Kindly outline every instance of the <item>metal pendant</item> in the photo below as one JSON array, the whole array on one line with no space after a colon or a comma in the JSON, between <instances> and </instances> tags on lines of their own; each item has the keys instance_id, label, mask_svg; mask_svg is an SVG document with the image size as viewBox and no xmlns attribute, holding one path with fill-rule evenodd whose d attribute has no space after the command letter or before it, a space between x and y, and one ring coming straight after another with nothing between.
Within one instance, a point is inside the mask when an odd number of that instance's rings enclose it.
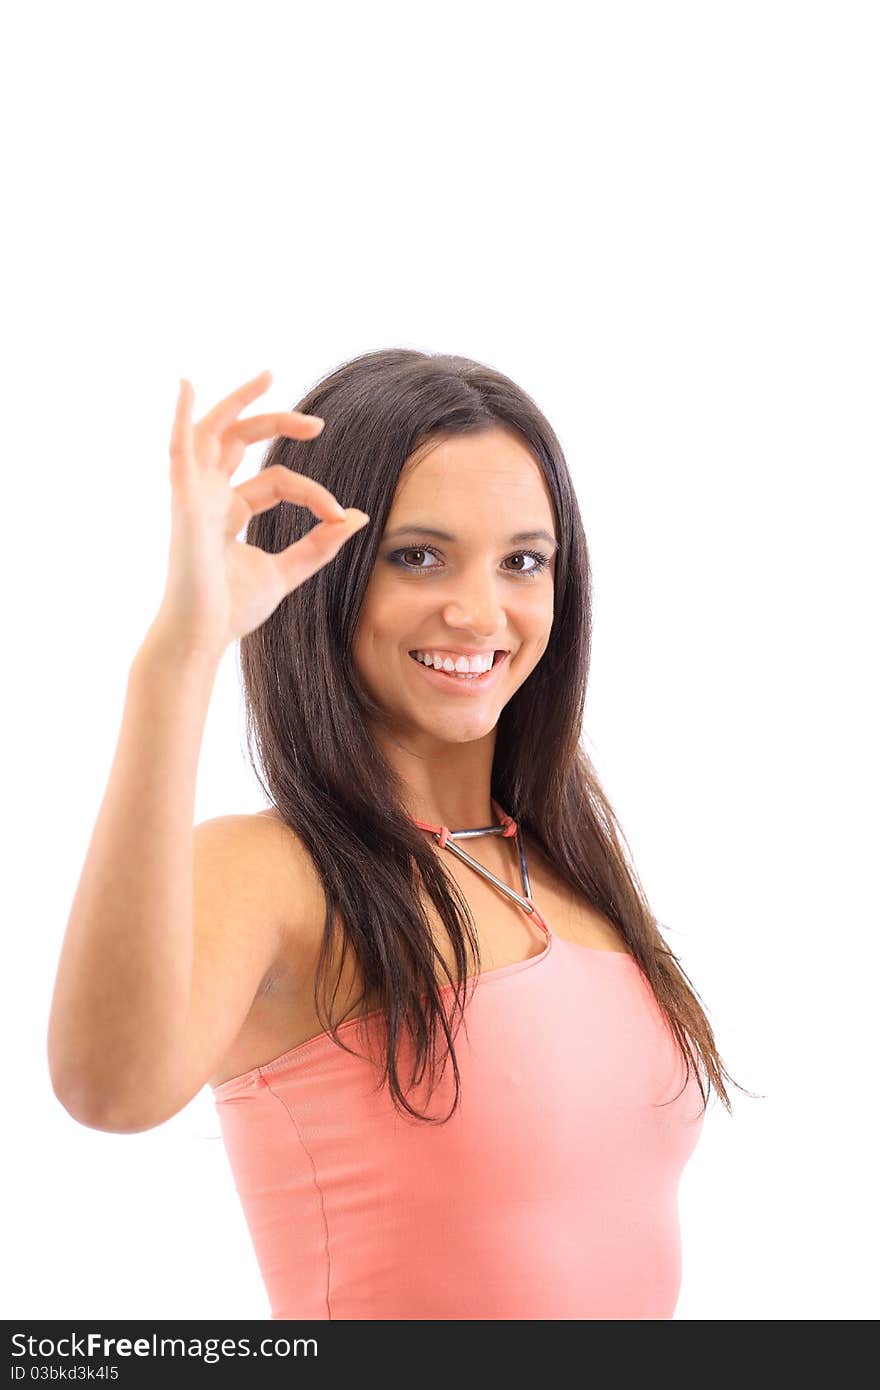
<instances>
[{"instance_id":1,"label":"metal pendant","mask_svg":"<svg viewBox=\"0 0 880 1390\"><path fill-rule=\"evenodd\" d=\"M506 895L515 901L526 911L531 914L535 910L533 904L527 900L531 894L523 837L518 826L516 836L524 896L520 895L453 841L459 839L472 838L488 834L504 834L504 826L493 826L480 829L449 831L446 842L446 848L453 852L461 861L466 863L490 881ZM438 833L434 837L439 844L441 837Z\"/></svg>"}]
</instances>

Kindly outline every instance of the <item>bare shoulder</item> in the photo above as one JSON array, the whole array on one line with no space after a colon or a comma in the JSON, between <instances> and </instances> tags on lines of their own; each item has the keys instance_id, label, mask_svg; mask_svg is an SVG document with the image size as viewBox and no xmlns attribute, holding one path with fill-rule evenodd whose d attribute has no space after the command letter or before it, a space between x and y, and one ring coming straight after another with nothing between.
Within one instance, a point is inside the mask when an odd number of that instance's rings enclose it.
<instances>
[{"instance_id":1,"label":"bare shoulder","mask_svg":"<svg viewBox=\"0 0 880 1390\"><path fill-rule=\"evenodd\" d=\"M193 827L195 834L195 873L197 929L202 937L226 941L245 932L251 938L261 937L261 953L270 955L267 966L274 967L274 956L285 949L290 936L299 934L300 924L313 922L315 902L324 899L311 855L298 836L280 816L259 812L210 817Z\"/></svg>"},{"instance_id":2,"label":"bare shoulder","mask_svg":"<svg viewBox=\"0 0 880 1390\"><path fill-rule=\"evenodd\" d=\"M277 1008L290 991L290 981L300 981L309 977L313 938L324 917L324 890L308 849L280 815L260 813L222 815L195 825L194 886L195 926L193 976L187 1040L174 1094L157 1109L165 1117L176 1112L206 1083L246 1069L271 1054L276 1032L283 1035L284 1016L276 1018Z\"/></svg>"},{"instance_id":3,"label":"bare shoulder","mask_svg":"<svg viewBox=\"0 0 880 1390\"><path fill-rule=\"evenodd\" d=\"M264 845L270 868L282 876L294 875L298 889L320 888L320 879L310 853L300 837L273 807L262 811L238 818L250 822L253 827L259 827L257 834Z\"/></svg>"},{"instance_id":4,"label":"bare shoulder","mask_svg":"<svg viewBox=\"0 0 880 1390\"><path fill-rule=\"evenodd\" d=\"M214 1047L209 1073L194 1067L195 1083L208 1079L213 1086L253 1069L321 1031L323 1025L315 1018L312 999L319 951L324 931L326 900L320 875L309 851L300 837L274 809L224 818L227 822L226 837L233 848L214 887L205 891L199 916L204 934L218 931L217 916L229 923L216 949L218 960L222 953L224 977L236 980L236 997L221 999L216 980L203 973L204 1031L210 1018L224 1015L223 1046ZM242 971L241 927L253 942L253 958ZM201 878L210 876L203 852Z\"/></svg>"},{"instance_id":5,"label":"bare shoulder","mask_svg":"<svg viewBox=\"0 0 880 1390\"><path fill-rule=\"evenodd\" d=\"M308 948L316 922L323 922L325 898L322 885L311 855L301 839L276 811L222 815L195 825L195 879L198 933L205 939L213 937L219 945L246 930L250 940L262 942L253 963L263 962L258 992L263 992L280 968L292 965L291 951L298 945Z\"/></svg>"},{"instance_id":6,"label":"bare shoulder","mask_svg":"<svg viewBox=\"0 0 880 1390\"><path fill-rule=\"evenodd\" d=\"M274 807L259 812L240 816L235 819L250 823L242 832L258 848L259 860L258 866L271 898L277 893L277 918L282 928L313 922L317 919L323 922L325 901L322 883L310 852L300 837Z\"/></svg>"}]
</instances>

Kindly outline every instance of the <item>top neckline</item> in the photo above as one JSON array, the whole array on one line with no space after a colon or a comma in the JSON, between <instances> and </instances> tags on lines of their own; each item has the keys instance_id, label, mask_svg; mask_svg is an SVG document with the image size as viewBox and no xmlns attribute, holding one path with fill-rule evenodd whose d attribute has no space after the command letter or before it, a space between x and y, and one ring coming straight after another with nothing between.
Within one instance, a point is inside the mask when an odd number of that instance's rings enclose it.
<instances>
[{"instance_id":1,"label":"top neckline","mask_svg":"<svg viewBox=\"0 0 880 1390\"><path fill-rule=\"evenodd\" d=\"M506 894L518 902L543 930L545 938L544 947L537 953L488 970L484 969L467 975L466 984L477 992L482 984L497 983L547 962L557 938L532 899L522 835L517 824L493 798L491 804L500 821L497 826L454 832L447 827L434 825L409 817L420 828L432 833L442 845L470 864ZM500 834L507 838L517 837L524 896L517 893L459 847L455 840L460 836L476 836L489 833ZM336 1046L331 1032L326 1030L287 1050L279 1056L210 1088L220 1101L237 1093L241 1086L256 1086L261 1076L272 1075L305 1058L322 1053L331 1043ZM590 958L613 957L634 963L634 957L628 952L562 941L564 946L572 946L576 952L587 952ZM383 1013L381 1007L342 1021L337 1027L337 1034L366 1025ZM442 996L461 987L459 981L436 986Z\"/></svg>"},{"instance_id":2,"label":"top neckline","mask_svg":"<svg viewBox=\"0 0 880 1390\"><path fill-rule=\"evenodd\" d=\"M584 955L592 962L605 958L623 961L635 966L635 958L627 952L585 946L555 937L537 913L545 929L546 941L541 951L535 955L497 967L469 974L465 980L473 998L477 998L482 988L504 983L512 977L547 963L555 945L571 952L572 962ZM325 1030L271 1059L210 1088L219 1102L235 1097L243 1089L256 1088L263 1077L273 1078L293 1065L299 1065L327 1055L333 1048L339 1050L331 1032ZM381 1007L342 1021L337 1025L336 1034L367 1027L383 1014ZM460 987L455 981L438 985L438 993L445 996Z\"/></svg>"}]
</instances>

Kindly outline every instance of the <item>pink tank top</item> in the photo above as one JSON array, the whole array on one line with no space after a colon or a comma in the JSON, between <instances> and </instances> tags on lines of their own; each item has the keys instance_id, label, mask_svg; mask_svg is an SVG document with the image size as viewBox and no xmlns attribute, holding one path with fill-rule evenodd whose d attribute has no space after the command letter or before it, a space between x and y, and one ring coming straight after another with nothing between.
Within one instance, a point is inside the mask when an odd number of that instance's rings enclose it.
<instances>
[{"instance_id":1,"label":"pink tank top","mask_svg":"<svg viewBox=\"0 0 880 1390\"><path fill-rule=\"evenodd\" d=\"M454 1039L460 1072L461 1106L447 1122L434 1125L398 1115L370 1059L383 1049L366 1041L380 1010L341 1023L340 1036L365 1057L351 1056L324 1033L212 1089L227 1153L274 1319L447 1320L670 1319L676 1304L682 1275L677 1186L702 1128L702 1098L693 1068L684 1091L685 1064L642 971L629 953L581 946L554 934L531 899L523 842L515 823L493 802L500 826L456 832L415 821L519 903L536 927L538 953L469 980L464 1019ZM519 896L459 847L460 839L491 833L516 836L524 891ZM426 1079L407 1094L412 1105L435 1116L447 1116L455 1091L450 1063L429 1102ZM397 1063L404 1088L411 1072L414 1048L405 1034Z\"/></svg>"}]
</instances>

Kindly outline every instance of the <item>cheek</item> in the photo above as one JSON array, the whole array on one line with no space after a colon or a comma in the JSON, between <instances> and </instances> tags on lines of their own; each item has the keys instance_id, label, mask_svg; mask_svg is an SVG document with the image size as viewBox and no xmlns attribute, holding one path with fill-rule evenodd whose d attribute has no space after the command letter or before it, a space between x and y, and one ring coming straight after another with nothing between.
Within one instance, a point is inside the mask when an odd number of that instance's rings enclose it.
<instances>
[{"instance_id":1,"label":"cheek","mask_svg":"<svg viewBox=\"0 0 880 1390\"><path fill-rule=\"evenodd\" d=\"M353 642L353 659L360 670L368 670L375 675L387 671L389 652L400 643L401 634L414 625L409 616L411 607L403 595L393 595L379 583L374 583L368 591L363 604Z\"/></svg>"},{"instance_id":2,"label":"cheek","mask_svg":"<svg viewBox=\"0 0 880 1390\"><path fill-rule=\"evenodd\" d=\"M543 633L548 633L553 622L554 610L554 599L552 586L540 584L540 592L525 594L514 610L518 621L522 625L523 634L530 638L539 636ZM541 581L535 581L536 587Z\"/></svg>"},{"instance_id":3,"label":"cheek","mask_svg":"<svg viewBox=\"0 0 880 1390\"><path fill-rule=\"evenodd\" d=\"M386 584L376 580L368 593L362 608L359 629L364 631L368 642L378 645L399 643L403 634L419 627L428 608L428 595L413 592L414 586Z\"/></svg>"}]
</instances>

